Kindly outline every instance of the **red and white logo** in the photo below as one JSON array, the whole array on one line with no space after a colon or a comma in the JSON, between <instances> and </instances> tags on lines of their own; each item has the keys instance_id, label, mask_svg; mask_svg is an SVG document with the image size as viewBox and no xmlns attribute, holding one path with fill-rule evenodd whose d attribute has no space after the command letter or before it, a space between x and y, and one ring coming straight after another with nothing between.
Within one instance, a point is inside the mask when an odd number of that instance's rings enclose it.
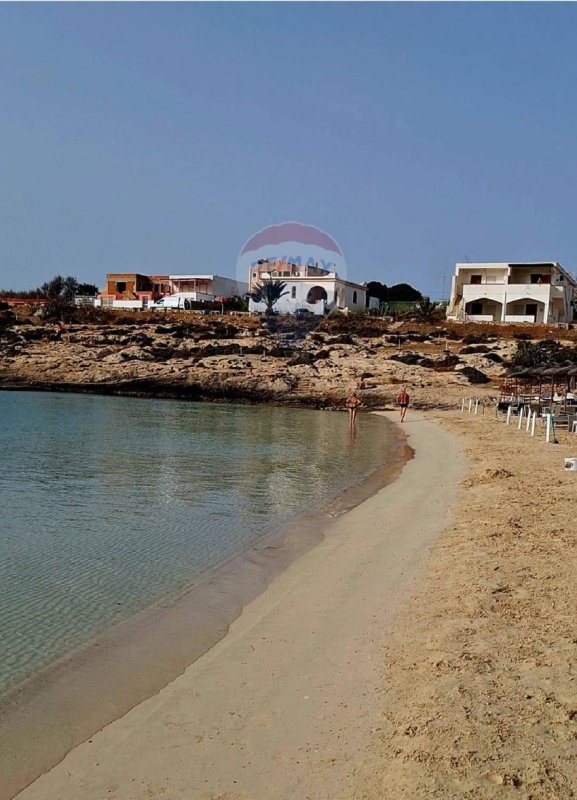
<instances>
[{"instance_id":1,"label":"red and white logo","mask_svg":"<svg viewBox=\"0 0 577 800\"><path fill-rule=\"evenodd\" d=\"M280 224L268 226L259 231L249 238L241 250L237 260L237 279L245 280L250 268L260 261L281 262L298 266L320 267L330 273L335 271L341 277L346 277L346 266L343 253L337 242L326 232L316 227L297 222L286 222Z\"/></svg>"}]
</instances>

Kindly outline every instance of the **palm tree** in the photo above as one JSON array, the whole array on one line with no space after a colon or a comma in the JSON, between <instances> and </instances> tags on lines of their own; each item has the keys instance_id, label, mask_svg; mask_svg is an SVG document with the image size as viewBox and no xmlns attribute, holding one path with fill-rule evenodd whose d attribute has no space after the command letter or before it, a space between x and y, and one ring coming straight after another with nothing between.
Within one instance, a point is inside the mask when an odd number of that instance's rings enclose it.
<instances>
[{"instance_id":1,"label":"palm tree","mask_svg":"<svg viewBox=\"0 0 577 800\"><path fill-rule=\"evenodd\" d=\"M263 279L253 290L251 294L252 300L256 303L264 303L266 306L266 315L271 315L273 312L273 308L280 298L289 293L286 289L287 284L279 280L270 279Z\"/></svg>"},{"instance_id":2,"label":"palm tree","mask_svg":"<svg viewBox=\"0 0 577 800\"><path fill-rule=\"evenodd\" d=\"M439 304L430 300L428 296L424 296L416 302L414 309L414 315L419 321L426 322L432 322L438 316L440 308Z\"/></svg>"}]
</instances>

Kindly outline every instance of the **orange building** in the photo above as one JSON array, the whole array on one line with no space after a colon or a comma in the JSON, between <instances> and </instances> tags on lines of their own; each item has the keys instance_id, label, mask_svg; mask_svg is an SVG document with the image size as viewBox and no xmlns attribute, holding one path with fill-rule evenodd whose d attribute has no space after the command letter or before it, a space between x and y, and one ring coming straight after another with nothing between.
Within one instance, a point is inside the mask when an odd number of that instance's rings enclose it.
<instances>
[{"instance_id":1,"label":"orange building","mask_svg":"<svg viewBox=\"0 0 577 800\"><path fill-rule=\"evenodd\" d=\"M172 292L168 275L158 275L150 276L138 273L109 273L106 277L106 289L100 293L99 298L104 302L114 300L154 300Z\"/></svg>"}]
</instances>

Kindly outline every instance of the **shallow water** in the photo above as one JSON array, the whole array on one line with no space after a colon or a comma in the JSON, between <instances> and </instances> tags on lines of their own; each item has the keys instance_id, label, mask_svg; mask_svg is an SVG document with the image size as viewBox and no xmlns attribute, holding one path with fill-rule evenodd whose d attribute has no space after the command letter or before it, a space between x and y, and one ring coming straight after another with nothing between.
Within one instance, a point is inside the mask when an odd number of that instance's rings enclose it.
<instances>
[{"instance_id":1,"label":"shallow water","mask_svg":"<svg viewBox=\"0 0 577 800\"><path fill-rule=\"evenodd\" d=\"M9 688L119 621L161 599L177 595L206 573L257 542L275 526L322 505L384 463L391 452L391 436L383 421L369 415L360 417L355 437L350 436L346 414L317 411L63 394L0 392L0 593L0 691Z\"/></svg>"}]
</instances>

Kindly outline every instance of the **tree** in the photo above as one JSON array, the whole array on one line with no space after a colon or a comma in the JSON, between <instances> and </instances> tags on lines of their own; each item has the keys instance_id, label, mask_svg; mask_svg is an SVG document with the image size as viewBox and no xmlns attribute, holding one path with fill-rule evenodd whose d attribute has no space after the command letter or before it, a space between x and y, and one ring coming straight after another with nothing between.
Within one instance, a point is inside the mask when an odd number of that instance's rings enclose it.
<instances>
[{"instance_id":1,"label":"tree","mask_svg":"<svg viewBox=\"0 0 577 800\"><path fill-rule=\"evenodd\" d=\"M404 283L399 283L388 288L388 294L387 301L392 302L415 302L421 299L422 296L420 292L408 284Z\"/></svg>"},{"instance_id":2,"label":"tree","mask_svg":"<svg viewBox=\"0 0 577 800\"><path fill-rule=\"evenodd\" d=\"M63 320L74 307L74 298L77 293L79 283L74 277L70 276L64 278L58 275L49 281L43 284L40 288L40 294L45 300L43 315L44 319L54 319Z\"/></svg>"},{"instance_id":3,"label":"tree","mask_svg":"<svg viewBox=\"0 0 577 800\"><path fill-rule=\"evenodd\" d=\"M379 302L382 303L387 301L389 292L387 286L377 281L372 281L367 283L367 306L369 297L378 298Z\"/></svg>"},{"instance_id":4,"label":"tree","mask_svg":"<svg viewBox=\"0 0 577 800\"><path fill-rule=\"evenodd\" d=\"M76 294L80 296L86 296L95 297L99 292L99 287L93 284L85 283L81 283L77 285Z\"/></svg>"},{"instance_id":5,"label":"tree","mask_svg":"<svg viewBox=\"0 0 577 800\"><path fill-rule=\"evenodd\" d=\"M432 302L429 297L423 296L417 301L414 309L413 316L420 321L425 322L432 322L439 316L440 306L437 302Z\"/></svg>"},{"instance_id":6,"label":"tree","mask_svg":"<svg viewBox=\"0 0 577 800\"><path fill-rule=\"evenodd\" d=\"M271 315L273 312L273 308L280 298L288 294L288 290L286 290L287 284L281 281L273 279L263 279L255 288L251 294L251 299L256 303L264 303L266 306L266 315Z\"/></svg>"}]
</instances>

